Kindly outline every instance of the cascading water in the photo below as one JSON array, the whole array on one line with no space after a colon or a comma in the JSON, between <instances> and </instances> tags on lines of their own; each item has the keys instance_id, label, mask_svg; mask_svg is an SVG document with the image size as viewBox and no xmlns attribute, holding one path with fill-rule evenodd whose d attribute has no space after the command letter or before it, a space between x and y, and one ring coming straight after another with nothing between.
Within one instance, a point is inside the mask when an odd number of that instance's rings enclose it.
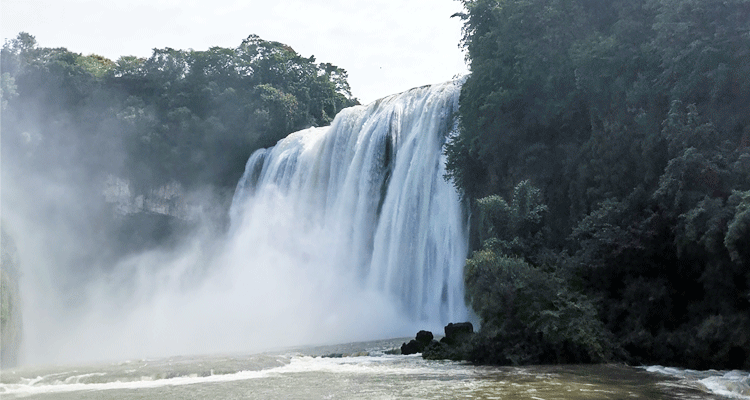
<instances>
[{"instance_id":1,"label":"cascading water","mask_svg":"<svg viewBox=\"0 0 750 400\"><path fill-rule=\"evenodd\" d=\"M267 246L277 249L286 265L293 264L306 281L325 291L342 290L335 285L353 285L353 293L375 293L389 301L412 321L435 327L451 321L466 320L467 314L463 294L462 271L467 254L467 218L455 188L443 178L445 160L441 149L455 126L454 120L460 89L459 81L418 88L379 100L367 106L359 106L341 111L330 127L312 128L291 134L272 148L258 151L251 156L236 191L231 209L232 235L240 246L247 246L265 254ZM280 259L276 257L269 262L276 264Z\"/></svg>"},{"instance_id":2,"label":"cascading water","mask_svg":"<svg viewBox=\"0 0 750 400\"><path fill-rule=\"evenodd\" d=\"M25 270L35 279L25 279L24 353L28 363L38 363L183 354L210 354L252 351L307 344L336 343L409 336L421 328L440 332L446 323L466 320L469 316L464 302L462 272L468 249L468 220L455 188L445 180L443 145L453 130L460 85L459 81L416 89L342 111L329 127L308 129L291 134L272 148L253 153L233 198L230 232L218 237L211 228L200 229L172 248L157 248L127 257L75 293L78 303L68 306L54 290L43 268ZM29 266L55 265L51 259L34 257L38 245L31 241L21 248Z\"/></svg>"}]
</instances>

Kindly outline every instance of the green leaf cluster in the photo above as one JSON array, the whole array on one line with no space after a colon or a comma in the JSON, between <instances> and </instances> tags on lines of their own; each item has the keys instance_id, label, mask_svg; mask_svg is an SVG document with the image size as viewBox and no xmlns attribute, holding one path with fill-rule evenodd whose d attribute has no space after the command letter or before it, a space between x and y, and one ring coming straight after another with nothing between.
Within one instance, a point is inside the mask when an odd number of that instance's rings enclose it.
<instances>
[{"instance_id":1,"label":"green leaf cluster","mask_svg":"<svg viewBox=\"0 0 750 400\"><path fill-rule=\"evenodd\" d=\"M545 230L543 224L544 215L547 211L547 206L542 203L541 191L531 185L530 181L521 181L514 189L512 200L509 204L501 197L497 195L488 196L477 200L477 206L480 217L480 232L484 247L488 247L505 254L521 257L534 257L543 243Z\"/></svg>"}]
</instances>

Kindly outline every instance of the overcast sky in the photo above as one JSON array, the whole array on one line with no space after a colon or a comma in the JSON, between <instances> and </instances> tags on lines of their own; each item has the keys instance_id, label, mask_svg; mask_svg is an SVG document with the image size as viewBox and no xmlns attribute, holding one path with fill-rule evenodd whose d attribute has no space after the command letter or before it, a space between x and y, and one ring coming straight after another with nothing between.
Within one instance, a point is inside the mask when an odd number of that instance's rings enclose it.
<instances>
[{"instance_id":1,"label":"overcast sky","mask_svg":"<svg viewBox=\"0 0 750 400\"><path fill-rule=\"evenodd\" d=\"M41 47L65 47L71 51L87 55L93 53L115 60L124 55L148 57L152 48L165 48L205 50L213 46L236 48L249 34L257 34L263 39L277 41L290 45L302 56L314 55L318 62L330 62L347 70L353 94L364 103L417 86L450 80L454 75L467 73L464 55L458 47L461 35L461 21L451 15L462 10L461 2L453 0L123 0L1 0L1 28L3 39L13 39L21 30L34 35Z\"/></svg>"}]
</instances>

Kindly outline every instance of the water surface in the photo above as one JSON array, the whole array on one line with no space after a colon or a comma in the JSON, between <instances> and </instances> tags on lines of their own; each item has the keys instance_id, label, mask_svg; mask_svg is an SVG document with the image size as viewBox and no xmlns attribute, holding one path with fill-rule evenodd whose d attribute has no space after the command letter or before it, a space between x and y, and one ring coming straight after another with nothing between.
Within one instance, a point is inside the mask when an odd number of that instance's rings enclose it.
<instances>
[{"instance_id":1,"label":"water surface","mask_svg":"<svg viewBox=\"0 0 750 400\"><path fill-rule=\"evenodd\" d=\"M475 366L457 362L424 360L418 355L407 356L388 354L389 350L398 346L404 339L279 351L248 355L226 355L175 357L153 360L148 359L74 366L26 367L3 371L0 380L0 394L1 398L56 399L393 399L534 399L538 400L575 399L724 399L729 397L714 394L701 380L655 370L618 365L587 365L500 367ZM750 398L750 393L736 392L734 398Z\"/></svg>"}]
</instances>

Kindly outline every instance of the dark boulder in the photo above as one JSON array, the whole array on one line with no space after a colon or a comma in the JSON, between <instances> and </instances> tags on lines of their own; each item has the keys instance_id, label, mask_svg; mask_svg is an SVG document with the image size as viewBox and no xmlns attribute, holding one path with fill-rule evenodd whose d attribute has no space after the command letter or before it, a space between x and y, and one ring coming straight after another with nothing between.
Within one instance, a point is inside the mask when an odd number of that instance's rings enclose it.
<instances>
[{"instance_id":1,"label":"dark boulder","mask_svg":"<svg viewBox=\"0 0 750 400\"><path fill-rule=\"evenodd\" d=\"M467 340L467 338L473 335L473 325L469 322L465 322L461 323L450 323L444 327L445 333L445 337L441 339L441 343L449 345L453 345Z\"/></svg>"},{"instance_id":2,"label":"dark boulder","mask_svg":"<svg viewBox=\"0 0 750 400\"><path fill-rule=\"evenodd\" d=\"M426 345L422 342L416 340L412 340L407 343L403 343L401 347L401 355L408 355L413 354L422 353Z\"/></svg>"},{"instance_id":3,"label":"dark boulder","mask_svg":"<svg viewBox=\"0 0 750 400\"><path fill-rule=\"evenodd\" d=\"M406 355L420 353L422 353L426 346L430 344L433 340L433 334L428 331L422 330L417 333L415 340L411 340L410 342L402 344L401 349L401 354Z\"/></svg>"},{"instance_id":4,"label":"dark boulder","mask_svg":"<svg viewBox=\"0 0 750 400\"><path fill-rule=\"evenodd\" d=\"M463 360L469 359L469 355L472 347L472 341L474 337L473 325L469 322L455 324L451 323L445 326L445 337L438 342L434 340L421 352L424 359L440 359Z\"/></svg>"},{"instance_id":5,"label":"dark boulder","mask_svg":"<svg viewBox=\"0 0 750 400\"><path fill-rule=\"evenodd\" d=\"M450 323L444 327L445 336L449 338L453 338L457 339L459 336L474 333L473 329L473 325L469 322L464 322L460 323Z\"/></svg>"},{"instance_id":6,"label":"dark boulder","mask_svg":"<svg viewBox=\"0 0 750 400\"><path fill-rule=\"evenodd\" d=\"M416 336L416 340L423 343L427 345L432 341L434 337L432 333L429 331L422 330L418 332Z\"/></svg>"}]
</instances>

